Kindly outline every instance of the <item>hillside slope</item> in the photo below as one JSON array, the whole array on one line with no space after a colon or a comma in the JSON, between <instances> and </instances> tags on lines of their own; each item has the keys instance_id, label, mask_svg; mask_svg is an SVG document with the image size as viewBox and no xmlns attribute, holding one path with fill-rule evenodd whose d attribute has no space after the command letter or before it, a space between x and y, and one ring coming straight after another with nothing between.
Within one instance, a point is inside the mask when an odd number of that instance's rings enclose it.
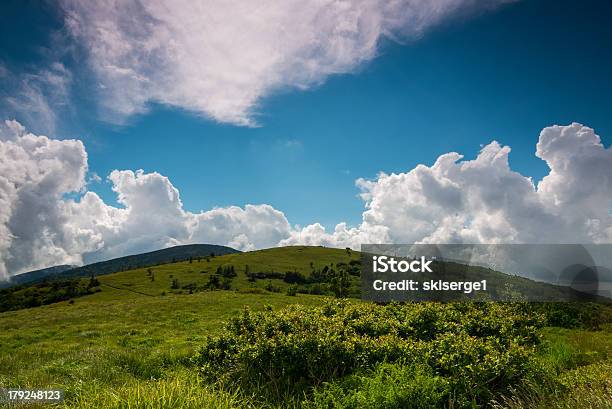
<instances>
[{"instance_id":1,"label":"hillside slope","mask_svg":"<svg viewBox=\"0 0 612 409\"><path fill-rule=\"evenodd\" d=\"M173 292L177 293L188 292L205 287L220 268L232 266L237 276L231 278L231 289L255 292L271 289L275 292L285 292L291 284L282 279L285 272L296 272L306 277L310 276L313 269L319 270L358 261L361 253L339 249L303 246L289 246L291 247L274 248L249 252L229 254L216 257L210 257L154 266L149 268L140 268L97 277L104 292L107 285L125 291L137 291L145 294L157 296L163 293ZM277 278L267 278L249 279L247 271L262 276L272 273ZM358 277L352 277L353 286L358 288Z\"/></svg>"},{"instance_id":2,"label":"hillside slope","mask_svg":"<svg viewBox=\"0 0 612 409\"><path fill-rule=\"evenodd\" d=\"M24 273L11 277L11 281L0 283L0 289L17 285L30 284L46 280L64 279L107 274L125 270L181 261L193 258L239 253L239 251L229 247L209 244L192 244L188 245L174 246L168 248L140 254L126 256L78 267L70 266L60 266Z\"/></svg>"},{"instance_id":3,"label":"hillside slope","mask_svg":"<svg viewBox=\"0 0 612 409\"><path fill-rule=\"evenodd\" d=\"M350 250L303 246L291 246L241 253L236 252L217 256L190 256L184 261L170 263L152 264L157 259L133 256L68 271L53 276L58 280L24 285L0 290L0 311L14 310L44 305L101 292L103 298L110 300L119 297L157 297L169 294L190 294L210 290L233 290L245 293L299 293L315 295L332 295L355 298L371 295L362 291L360 276L361 268L361 253ZM441 301L462 298L510 300L585 300L610 303L609 299L578 292L567 287L538 282L476 266L467 266L451 262L440 262L435 271L442 272L444 280L487 280L489 286L486 294L460 294L441 292L428 294ZM133 258L148 266L105 274L110 268L125 269ZM438 279L435 273L414 278L422 281ZM425 293L393 295L411 297L406 299L416 300ZM181 252L183 256L196 253ZM165 252L167 257L175 253Z\"/></svg>"}]
</instances>

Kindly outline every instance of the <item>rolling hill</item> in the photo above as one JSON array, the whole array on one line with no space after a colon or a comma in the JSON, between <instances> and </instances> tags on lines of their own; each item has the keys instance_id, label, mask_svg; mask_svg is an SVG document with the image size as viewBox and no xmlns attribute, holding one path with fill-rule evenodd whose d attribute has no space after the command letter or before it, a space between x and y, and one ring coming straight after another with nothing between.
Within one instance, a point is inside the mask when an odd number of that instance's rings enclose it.
<instances>
[{"instance_id":1,"label":"rolling hill","mask_svg":"<svg viewBox=\"0 0 612 409\"><path fill-rule=\"evenodd\" d=\"M150 252L122 257L78 267L72 266L58 266L24 273L13 276L10 281L0 283L0 289L18 285L31 284L45 280L65 279L77 277L84 277L94 275L102 275L125 270L181 261L192 258L205 257L212 255L216 256L235 253L239 253L239 251L229 247L209 244L193 244L176 246Z\"/></svg>"},{"instance_id":2,"label":"rolling hill","mask_svg":"<svg viewBox=\"0 0 612 409\"><path fill-rule=\"evenodd\" d=\"M185 260L159 264L153 262L161 257L155 253L156 258L132 256L69 270L62 273L53 275L51 279L0 290L0 311L13 310L49 304L79 297L110 300L127 297L156 297L172 294L192 293L210 289L211 278L218 277L217 270L232 266L236 277L222 278L232 282L224 288L222 280L215 289L231 289L246 293L284 293L292 284L282 279L287 271L298 276L308 277L313 269L319 270L358 261L360 256L358 252L349 252L345 250L314 247L297 246L293 247L277 248L241 253L227 247L228 254L211 257L208 252L203 256L195 256L196 252L179 252ZM358 277L351 276L353 288L358 288ZM314 289L313 294L330 294L332 292ZM166 252L165 257L177 257L177 251ZM142 262L143 267L133 268L133 261ZM244 273L248 270L258 278L250 278ZM112 269L118 269L117 273L104 273ZM95 276L95 286L91 282L91 276ZM214 247L219 252L225 248ZM309 287L303 292L311 292ZM211 247L198 247L202 250ZM142 256L150 256L150 252ZM130 265L133 269L125 269Z\"/></svg>"},{"instance_id":3,"label":"rolling hill","mask_svg":"<svg viewBox=\"0 0 612 409\"><path fill-rule=\"evenodd\" d=\"M0 290L0 311L13 310L39 306L84 296L90 297L100 291L107 300L114 297L135 296L159 297L171 294L191 294L213 290L232 290L248 294L295 293L374 299L381 302L387 299L371 298L372 292L361 286L361 253L350 250L303 246L293 246L240 253L228 248L214 247L218 254L224 250L229 253L210 257L211 246L194 245L175 247L155 252L117 259L68 270L52 275L51 279ZM489 286L484 297L473 298L473 294L455 294L440 292L433 298L443 302L461 298L485 300L489 298L508 301L526 300L549 301L559 300L609 302L607 298L579 292L568 287L539 282L477 266L467 266L452 262L436 262L435 271L444 272L442 277L434 274L417 277L421 281L441 278L456 281L466 280L469 269L469 280L478 281L486 279ZM418 293L417 297L401 298L407 300L418 300L422 294ZM175 262L159 262L168 259Z\"/></svg>"}]
</instances>

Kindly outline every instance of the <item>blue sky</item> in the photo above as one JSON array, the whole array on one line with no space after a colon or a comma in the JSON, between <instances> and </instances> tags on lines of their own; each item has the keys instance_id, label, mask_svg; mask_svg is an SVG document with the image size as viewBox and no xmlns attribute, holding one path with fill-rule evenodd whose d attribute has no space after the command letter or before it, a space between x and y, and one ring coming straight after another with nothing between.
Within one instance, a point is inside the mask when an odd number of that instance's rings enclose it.
<instances>
[{"instance_id":1,"label":"blue sky","mask_svg":"<svg viewBox=\"0 0 612 409\"><path fill-rule=\"evenodd\" d=\"M147 172L156 171L168 177L179 190L186 209L194 211L220 206L266 203L282 210L291 222L304 225L317 221L329 227L342 220L357 226L364 209L354 182L359 177L374 178L378 172L405 172L422 163L430 165L440 155L454 150L473 159L482 145L494 139L513 148L510 158L513 169L538 180L547 173L547 166L534 155L538 134L545 126L576 121L594 128L608 147L607 136L612 135L612 83L610 7L606 2L522 1L467 19L454 18L429 30L422 37L399 44L386 39L378 49L378 56L347 74L328 76L322 83L306 90L280 89L257 102L257 128L216 122L184 109L152 104L148 112L128 118L121 126L102 119L90 90L91 78L78 72L79 58L59 56L74 75L69 109L63 106L52 137L82 139L88 152L89 169L104 178L114 169L143 169ZM52 48L62 22L60 13L49 5L42 9L37 2L8 1L1 6L2 23L0 27L0 62L12 72L27 72L58 52ZM37 132L50 132L18 110L4 112ZM108 183L91 183L89 189L99 193L108 204L116 199ZM13 91L10 83L4 82L2 91L8 94Z\"/></svg>"}]
</instances>

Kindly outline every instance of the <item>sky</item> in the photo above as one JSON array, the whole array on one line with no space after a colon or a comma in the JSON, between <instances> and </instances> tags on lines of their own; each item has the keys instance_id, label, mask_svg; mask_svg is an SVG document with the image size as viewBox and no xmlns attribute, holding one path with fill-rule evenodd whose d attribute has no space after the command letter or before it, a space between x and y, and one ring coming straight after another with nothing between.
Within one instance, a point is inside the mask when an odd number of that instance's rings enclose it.
<instances>
[{"instance_id":1,"label":"sky","mask_svg":"<svg viewBox=\"0 0 612 409\"><path fill-rule=\"evenodd\" d=\"M202 2L151 0L140 3L66 0L47 2L9 0L0 4L0 120L13 120L4 132L4 158L19 158L11 149L19 145L23 159L0 170L9 188L3 192L9 209L0 218L0 277L56 263L79 263L186 242L213 242L248 249L299 243L357 247L363 241L530 241L543 239L529 229L542 226L550 231L549 239L599 241L609 238L610 180L609 168L612 107L612 29L609 24L612 6L599 1L475 1L471 0L307 2ZM32 152L26 134L45 146L58 161L56 169ZM577 186L593 186L578 199L561 200L563 191L574 178ZM504 170L494 182L471 173L486 162L485 176ZM436 161L455 152L455 162L435 167ZM37 220L35 228L23 229L24 220ZM22 176L24 167L38 176ZM595 151L573 144L585 142ZM580 151L585 157L567 159ZM51 198L52 206L41 206Z\"/></svg>"}]
</instances>

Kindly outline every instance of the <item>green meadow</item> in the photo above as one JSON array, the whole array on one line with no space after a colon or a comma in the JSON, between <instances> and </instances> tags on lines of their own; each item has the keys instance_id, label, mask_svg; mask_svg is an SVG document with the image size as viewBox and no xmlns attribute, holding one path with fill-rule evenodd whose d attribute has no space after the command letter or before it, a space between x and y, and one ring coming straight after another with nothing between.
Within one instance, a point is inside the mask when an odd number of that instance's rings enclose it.
<instances>
[{"instance_id":1,"label":"green meadow","mask_svg":"<svg viewBox=\"0 0 612 409\"><path fill-rule=\"evenodd\" d=\"M48 305L0 313L0 387L64 388L66 398L61 408L250 408L291 407L331 408L368 407L391 408L412 407L609 408L612 404L612 327L609 310L605 307L543 308L518 304L465 305L420 304L377 306L349 298L339 302L334 296L309 294L309 284L292 291L296 286L267 273L292 272L308 277L322 269L337 270L360 258L357 252L317 247L288 247L185 261L99 276L91 294ZM236 276L225 277L230 289L212 289L211 277L232 265ZM575 321L560 318L579 314L590 318ZM265 273L263 278L249 278L248 272ZM479 345L468 355L466 345ZM349 276L350 285L356 285L358 278ZM328 362L318 362L318 356L328 356ZM320 283L324 291L333 281Z\"/></svg>"}]
</instances>

